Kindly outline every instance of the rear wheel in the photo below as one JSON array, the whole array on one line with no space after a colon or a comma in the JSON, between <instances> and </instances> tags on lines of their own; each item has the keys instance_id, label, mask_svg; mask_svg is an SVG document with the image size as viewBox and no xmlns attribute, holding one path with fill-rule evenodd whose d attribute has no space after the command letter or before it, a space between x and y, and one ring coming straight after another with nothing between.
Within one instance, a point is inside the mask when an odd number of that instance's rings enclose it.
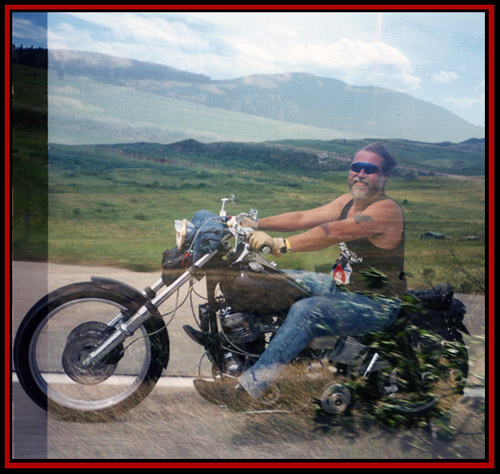
<instances>
[{"instance_id":1,"label":"rear wheel","mask_svg":"<svg viewBox=\"0 0 500 474\"><path fill-rule=\"evenodd\" d=\"M454 341L448 341L435 334L417 329L410 332L412 351L399 354L399 360L378 372L376 381L378 389L382 396L381 400L375 404L375 410L387 416L391 414L407 415L409 420L413 417L427 416L431 413L440 414L449 410L463 394L468 374L468 352L461 335L457 333Z\"/></svg>"},{"instance_id":2,"label":"rear wheel","mask_svg":"<svg viewBox=\"0 0 500 474\"><path fill-rule=\"evenodd\" d=\"M91 282L73 284L55 291L42 299L29 311L17 332L14 347L14 360L17 377L28 395L40 406L60 418L81 421L99 421L109 419L130 409L142 401L154 387L168 361L169 353L167 330L162 320L150 318L134 334L97 364L89 368L83 363L85 357L115 330L109 323L122 313L125 320L144 303L136 298L107 290Z\"/></svg>"}]
</instances>

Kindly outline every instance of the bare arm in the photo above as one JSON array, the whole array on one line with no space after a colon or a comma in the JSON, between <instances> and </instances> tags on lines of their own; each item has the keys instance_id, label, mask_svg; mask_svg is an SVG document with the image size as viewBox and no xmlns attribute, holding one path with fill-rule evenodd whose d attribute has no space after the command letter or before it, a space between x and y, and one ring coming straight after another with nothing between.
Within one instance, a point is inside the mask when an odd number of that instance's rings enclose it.
<instances>
[{"instance_id":1,"label":"bare arm","mask_svg":"<svg viewBox=\"0 0 500 474\"><path fill-rule=\"evenodd\" d=\"M363 237L367 237L377 246L388 249L394 248L400 241L403 228L403 218L400 208L392 201L387 200L377 202L366 208L363 212L345 220L322 223L303 233L292 236L288 238L291 248L295 252L313 251L323 249L340 242L348 241Z\"/></svg>"},{"instance_id":2,"label":"bare arm","mask_svg":"<svg viewBox=\"0 0 500 474\"><path fill-rule=\"evenodd\" d=\"M346 194L325 205L314 209L302 211L296 211L259 219L259 230L263 230L289 232L310 229L332 221L338 220L340 216L341 210L350 197L350 195Z\"/></svg>"}]
</instances>

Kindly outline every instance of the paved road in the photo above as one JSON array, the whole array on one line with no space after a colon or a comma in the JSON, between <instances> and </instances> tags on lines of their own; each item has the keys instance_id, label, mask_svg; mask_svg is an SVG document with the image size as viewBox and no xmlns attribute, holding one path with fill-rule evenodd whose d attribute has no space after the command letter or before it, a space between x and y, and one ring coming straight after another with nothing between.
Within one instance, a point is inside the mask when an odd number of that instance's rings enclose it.
<instances>
[{"instance_id":1,"label":"paved road","mask_svg":"<svg viewBox=\"0 0 500 474\"><path fill-rule=\"evenodd\" d=\"M352 431L352 426L341 424L326 432L321 423L303 414L239 414L207 403L196 394L189 381L197 372L202 349L185 336L181 326L191 320L190 308L186 307L169 326L171 345L171 358L166 374L175 384L160 383L143 403L115 422L109 423L86 424L63 422L42 411L29 400L16 382L12 383L13 417L12 455L14 460L40 459L61 460L152 460L161 461L184 460L325 460L358 460L482 459L485 455L484 415L477 397L464 396L453 409L451 422L459 432L453 440L428 439L422 431L394 433L375 427ZM81 267L15 262L13 268L13 335L28 308L49 290L77 281L87 280L92 275L115 278L140 289L155 282L159 275L155 273L135 273L130 271L96 267ZM473 335L484 336L484 298L459 295L469 309L465 323ZM476 383L484 372L484 345L470 344L472 359L470 383Z\"/></svg>"}]
</instances>

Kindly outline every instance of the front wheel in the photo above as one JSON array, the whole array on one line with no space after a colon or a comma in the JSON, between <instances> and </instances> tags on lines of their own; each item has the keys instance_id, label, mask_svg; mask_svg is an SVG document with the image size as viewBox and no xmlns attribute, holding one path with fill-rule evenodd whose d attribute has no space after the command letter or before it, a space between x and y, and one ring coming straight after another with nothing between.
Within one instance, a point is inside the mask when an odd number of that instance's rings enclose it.
<instances>
[{"instance_id":1,"label":"front wheel","mask_svg":"<svg viewBox=\"0 0 500 474\"><path fill-rule=\"evenodd\" d=\"M53 292L40 300L28 313L18 329L14 345L14 363L18 380L30 397L40 406L59 418L77 421L104 421L130 409L142 401L154 387L168 361L169 353L167 329L161 319L150 318L129 338L100 362L91 367L86 367L82 362L88 354L114 331L110 323L116 324L118 315L125 315L125 321L145 302L138 296L121 294L102 288L90 281L67 286Z\"/></svg>"}]
</instances>

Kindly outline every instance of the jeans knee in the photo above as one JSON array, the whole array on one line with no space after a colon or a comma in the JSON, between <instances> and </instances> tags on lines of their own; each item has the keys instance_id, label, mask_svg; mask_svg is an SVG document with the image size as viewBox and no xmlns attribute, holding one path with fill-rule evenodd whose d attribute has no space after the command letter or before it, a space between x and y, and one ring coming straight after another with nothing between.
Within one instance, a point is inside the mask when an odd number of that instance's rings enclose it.
<instances>
[{"instance_id":1,"label":"jeans knee","mask_svg":"<svg viewBox=\"0 0 500 474\"><path fill-rule=\"evenodd\" d=\"M320 297L311 297L299 301L293 304L291 308L287 318L294 319L295 323L299 323L300 322L305 323L319 319L321 319L322 315L319 304Z\"/></svg>"}]
</instances>

